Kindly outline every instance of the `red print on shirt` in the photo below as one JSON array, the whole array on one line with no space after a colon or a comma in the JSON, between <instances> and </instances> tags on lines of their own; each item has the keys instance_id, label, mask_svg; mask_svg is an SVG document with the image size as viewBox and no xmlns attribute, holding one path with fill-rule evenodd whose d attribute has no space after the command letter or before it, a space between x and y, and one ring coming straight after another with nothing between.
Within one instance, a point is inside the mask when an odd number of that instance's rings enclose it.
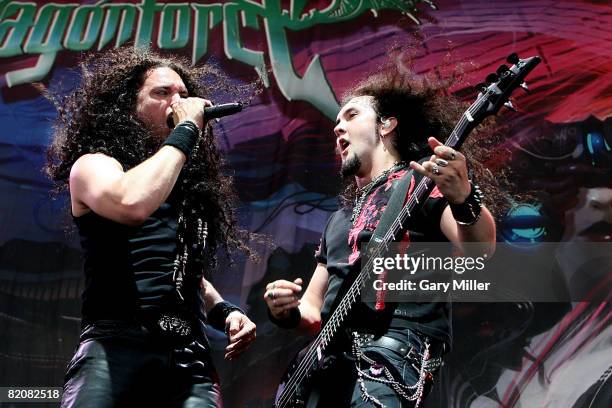
<instances>
[{"instance_id":1,"label":"red print on shirt","mask_svg":"<svg viewBox=\"0 0 612 408\"><path fill-rule=\"evenodd\" d=\"M408 170L403 169L390 175L385 183L374 190L367 198L362 207L361 211L356 220L353 227L349 230L348 243L352 248L352 252L348 260L349 264L353 264L360 256L358 236L363 230L374 231L378 224L382 215L386 208L388 199L388 194L382 194L389 190L394 182L402 178ZM415 177L412 175L405 203L409 200L415 187ZM431 192L429 197L434 198L444 197L437 186ZM409 241L408 231L402 241L407 242Z\"/></svg>"}]
</instances>

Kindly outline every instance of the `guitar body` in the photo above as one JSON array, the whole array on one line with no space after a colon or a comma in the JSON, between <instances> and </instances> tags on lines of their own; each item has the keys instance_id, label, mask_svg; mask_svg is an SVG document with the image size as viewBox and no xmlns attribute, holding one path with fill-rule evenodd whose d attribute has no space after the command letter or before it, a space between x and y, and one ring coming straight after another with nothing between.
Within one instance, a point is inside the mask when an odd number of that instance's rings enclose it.
<instances>
[{"instance_id":1,"label":"guitar body","mask_svg":"<svg viewBox=\"0 0 612 408\"><path fill-rule=\"evenodd\" d=\"M351 343L350 335L345 331L337 332L332 342L325 348L325 352L318 353L316 340L312 341L299 352L292 360L282 377L276 393L274 407L309 408L317 407L321 396L319 391L329 386L330 381L334 381L334 385L340 380L335 373L342 370L337 370L339 362L336 356L344 350L349 350ZM347 289L341 290L335 299L342 299ZM303 371L305 366L309 366L307 374ZM338 303L334 302L333 309ZM295 378L302 379L296 382Z\"/></svg>"},{"instance_id":2,"label":"guitar body","mask_svg":"<svg viewBox=\"0 0 612 408\"><path fill-rule=\"evenodd\" d=\"M333 348L337 352L331 352L327 349L325 355L322 355L322 359L310 364L308 375L301 381L295 384L292 380L303 371L304 359L313 345L313 342L300 351L292 361L282 378L277 391L274 407L313 408L320 406L321 398L325 398L325 406L345 406L351 398L354 379L345 375L354 365L353 361L340 356L340 349L350 350L348 338L343 332L335 340ZM291 394L291 399L286 399L279 403L279 396ZM350 391L349 395L341 395L340 390ZM342 347L338 339L344 339Z\"/></svg>"},{"instance_id":3,"label":"guitar body","mask_svg":"<svg viewBox=\"0 0 612 408\"><path fill-rule=\"evenodd\" d=\"M298 384L294 385L291 399L283 406L294 408L313 408L318 405L320 395L318 391L320 383L330 376L328 374L334 363L334 359L330 357L324 357L322 360L313 366L308 376ZM292 387L291 379L295 377L308 350L312 345L312 343L300 351L293 359L289 365L289 367L283 376L277 390L275 400L274 406L277 407L278 399L285 391L286 386Z\"/></svg>"},{"instance_id":4,"label":"guitar body","mask_svg":"<svg viewBox=\"0 0 612 408\"><path fill-rule=\"evenodd\" d=\"M292 395L292 397L286 404L287 407L300 408L307 408L315 407L318 402L318 395L312 395L312 381L316 381L315 377L320 376L318 368L313 368L312 373L303 381L295 385ZM279 385L275 399L275 408L277 405L279 396L283 394L287 386L291 387L290 379L294 377L310 345L300 351L292 361L283 376Z\"/></svg>"}]
</instances>

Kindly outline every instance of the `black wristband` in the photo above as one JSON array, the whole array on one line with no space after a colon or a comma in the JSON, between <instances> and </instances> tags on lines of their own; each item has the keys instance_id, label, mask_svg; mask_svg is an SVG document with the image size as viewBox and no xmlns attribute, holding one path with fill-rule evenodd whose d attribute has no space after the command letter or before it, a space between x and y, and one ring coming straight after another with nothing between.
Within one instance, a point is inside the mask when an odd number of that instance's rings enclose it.
<instances>
[{"instance_id":1,"label":"black wristband","mask_svg":"<svg viewBox=\"0 0 612 408\"><path fill-rule=\"evenodd\" d=\"M240 308L227 301L222 301L216 304L215 304L208 314L207 319L209 325L214 328L222 332L226 332L226 327L225 322L227 317L230 313L234 311L238 311L246 316L246 313Z\"/></svg>"},{"instance_id":2,"label":"black wristband","mask_svg":"<svg viewBox=\"0 0 612 408\"><path fill-rule=\"evenodd\" d=\"M483 198L483 195L479 187L470 181L471 189L470 194L462 204L450 204L451 211L456 222L461 225L472 225L476 223L480 217Z\"/></svg>"},{"instance_id":3,"label":"black wristband","mask_svg":"<svg viewBox=\"0 0 612 408\"><path fill-rule=\"evenodd\" d=\"M299 308L290 309L289 313L289 317L285 319L278 319L274 317L271 313L268 307L267 311L269 319L272 322L276 325L281 328L287 329L291 329L296 328L299 324L301 320L301 313Z\"/></svg>"},{"instance_id":4,"label":"black wristband","mask_svg":"<svg viewBox=\"0 0 612 408\"><path fill-rule=\"evenodd\" d=\"M193 121L183 121L176 126L167 138L161 145L167 145L175 147L183 152L188 159L201 133L201 131Z\"/></svg>"}]
</instances>

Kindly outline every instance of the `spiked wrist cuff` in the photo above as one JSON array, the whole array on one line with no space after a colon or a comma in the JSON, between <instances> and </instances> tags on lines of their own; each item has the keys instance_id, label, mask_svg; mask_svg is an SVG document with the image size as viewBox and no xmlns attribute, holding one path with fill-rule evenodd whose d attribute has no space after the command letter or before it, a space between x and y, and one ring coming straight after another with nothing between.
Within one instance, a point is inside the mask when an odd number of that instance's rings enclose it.
<instances>
[{"instance_id":1,"label":"spiked wrist cuff","mask_svg":"<svg viewBox=\"0 0 612 408\"><path fill-rule=\"evenodd\" d=\"M451 211L456 222L460 225L464 225L468 226L476 223L480 217L483 199L484 197L482 192L477 185L470 181L471 189L470 194L462 204L450 204Z\"/></svg>"}]
</instances>

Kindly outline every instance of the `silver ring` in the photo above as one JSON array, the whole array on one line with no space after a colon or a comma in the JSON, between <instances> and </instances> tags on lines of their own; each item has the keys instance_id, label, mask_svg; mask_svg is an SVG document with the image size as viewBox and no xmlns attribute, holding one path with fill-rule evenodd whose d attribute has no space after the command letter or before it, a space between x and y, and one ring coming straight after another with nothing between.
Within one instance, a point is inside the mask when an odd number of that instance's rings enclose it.
<instances>
[{"instance_id":1,"label":"silver ring","mask_svg":"<svg viewBox=\"0 0 612 408\"><path fill-rule=\"evenodd\" d=\"M272 300L276 299L275 298L274 290L272 288L272 290L268 292L267 297Z\"/></svg>"},{"instance_id":2,"label":"silver ring","mask_svg":"<svg viewBox=\"0 0 612 408\"><path fill-rule=\"evenodd\" d=\"M450 160L454 160L456 157L456 152L453 150L452 150L449 152L450 156Z\"/></svg>"},{"instance_id":3,"label":"silver ring","mask_svg":"<svg viewBox=\"0 0 612 408\"><path fill-rule=\"evenodd\" d=\"M432 173L435 175L440 175L440 173L439 166L436 164L434 164L432 168Z\"/></svg>"},{"instance_id":4,"label":"silver ring","mask_svg":"<svg viewBox=\"0 0 612 408\"><path fill-rule=\"evenodd\" d=\"M448 161L447 161L443 159L439 158L435 160L436 164L440 166L441 167L446 167L448 165Z\"/></svg>"}]
</instances>

